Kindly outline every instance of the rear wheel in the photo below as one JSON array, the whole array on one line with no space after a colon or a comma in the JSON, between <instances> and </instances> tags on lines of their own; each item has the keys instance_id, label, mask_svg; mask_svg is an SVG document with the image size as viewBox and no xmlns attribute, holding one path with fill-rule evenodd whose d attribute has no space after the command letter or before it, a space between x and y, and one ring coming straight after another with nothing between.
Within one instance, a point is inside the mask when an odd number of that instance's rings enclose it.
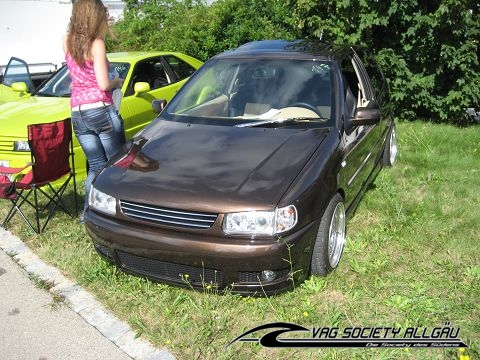
<instances>
[{"instance_id":1,"label":"rear wheel","mask_svg":"<svg viewBox=\"0 0 480 360\"><path fill-rule=\"evenodd\" d=\"M341 258L346 240L346 220L343 199L338 192L330 201L321 219L313 251L311 265L311 272L316 275L324 276L336 268Z\"/></svg>"},{"instance_id":2,"label":"rear wheel","mask_svg":"<svg viewBox=\"0 0 480 360\"><path fill-rule=\"evenodd\" d=\"M396 132L396 128L395 125L393 125L386 144L385 147L383 155L382 162L383 166L392 166L395 162L397 156L398 148Z\"/></svg>"}]
</instances>

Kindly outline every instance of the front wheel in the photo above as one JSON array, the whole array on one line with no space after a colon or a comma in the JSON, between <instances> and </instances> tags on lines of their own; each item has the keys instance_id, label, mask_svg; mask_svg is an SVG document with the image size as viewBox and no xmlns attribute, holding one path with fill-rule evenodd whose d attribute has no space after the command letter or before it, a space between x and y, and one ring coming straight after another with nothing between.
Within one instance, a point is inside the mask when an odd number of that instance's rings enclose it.
<instances>
[{"instance_id":1,"label":"front wheel","mask_svg":"<svg viewBox=\"0 0 480 360\"><path fill-rule=\"evenodd\" d=\"M386 167L388 167L392 166L395 162L397 156L398 148L397 138L396 133L396 129L395 125L393 125L387 141L385 145L385 147L382 159L382 165Z\"/></svg>"},{"instance_id":2,"label":"front wheel","mask_svg":"<svg viewBox=\"0 0 480 360\"><path fill-rule=\"evenodd\" d=\"M346 240L346 223L345 210L342 196L337 193L330 201L321 219L313 251L311 265L311 272L316 275L324 276L336 268L341 258Z\"/></svg>"}]
</instances>

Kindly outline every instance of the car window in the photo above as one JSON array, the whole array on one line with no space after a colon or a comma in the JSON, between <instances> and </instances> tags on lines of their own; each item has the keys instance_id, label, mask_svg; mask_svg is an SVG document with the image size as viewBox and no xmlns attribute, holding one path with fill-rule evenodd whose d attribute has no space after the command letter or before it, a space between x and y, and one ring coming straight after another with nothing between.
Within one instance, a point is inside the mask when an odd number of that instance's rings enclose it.
<instances>
[{"instance_id":1,"label":"car window","mask_svg":"<svg viewBox=\"0 0 480 360\"><path fill-rule=\"evenodd\" d=\"M164 84L160 86L160 84L157 78L158 74L159 63L161 66L161 57L157 57L141 61L136 64L133 70L131 78L126 91L125 96L134 95L134 87L135 83L140 82L145 82L149 84L151 90L166 85Z\"/></svg>"},{"instance_id":2,"label":"car window","mask_svg":"<svg viewBox=\"0 0 480 360\"><path fill-rule=\"evenodd\" d=\"M357 107L366 107L374 98L367 74L365 69L361 63L354 58L349 58L342 61L342 74L344 81L344 91L346 112L349 117L353 117Z\"/></svg>"},{"instance_id":3,"label":"car window","mask_svg":"<svg viewBox=\"0 0 480 360\"><path fill-rule=\"evenodd\" d=\"M64 66L60 69L41 86L34 94L40 96L65 97L69 97L71 92L71 78L67 66ZM131 64L125 63L110 63L109 73L112 74L117 73L120 78L125 78L128 73L129 68Z\"/></svg>"},{"instance_id":4,"label":"car window","mask_svg":"<svg viewBox=\"0 0 480 360\"><path fill-rule=\"evenodd\" d=\"M164 58L167 63L172 70L176 78L175 81L180 81L189 77L196 71L194 67L175 56L173 55L168 55L164 57Z\"/></svg>"},{"instance_id":5,"label":"car window","mask_svg":"<svg viewBox=\"0 0 480 360\"><path fill-rule=\"evenodd\" d=\"M325 61L281 59L254 59L250 61L243 59L212 60L202 67L181 90L181 95L175 98L166 111L176 115L209 118L229 118L265 120L275 116L279 118L292 117L313 117L330 119L334 108L333 74L331 62Z\"/></svg>"},{"instance_id":6,"label":"car window","mask_svg":"<svg viewBox=\"0 0 480 360\"><path fill-rule=\"evenodd\" d=\"M67 67L65 65L60 69L39 88L37 90L34 95L41 96L69 97L70 95L71 78Z\"/></svg>"},{"instance_id":7,"label":"car window","mask_svg":"<svg viewBox=\"0 0 480 360\"><path fill-rule=\"evenodd\" d=\"M367 73L369 77L372 88L373 94L374 99L379 103L383 103L385 101L384 97L388 95L388 91L385 80L384 76L373 55L367 52L361 54L362 61L365 67Z\"/></svg>"},{"instance_id":8,"label":"car window","mask_svg":"<svg viewBox=\"0 0 480 360\"><path fill-rule=\"evenodd\" d=\"M130 64L126 63L110 63L109 69L109 73L112 75L118 75L119 78L125 79L128 73L129 67L130 69Z\"/></svg>"}]
</instances>

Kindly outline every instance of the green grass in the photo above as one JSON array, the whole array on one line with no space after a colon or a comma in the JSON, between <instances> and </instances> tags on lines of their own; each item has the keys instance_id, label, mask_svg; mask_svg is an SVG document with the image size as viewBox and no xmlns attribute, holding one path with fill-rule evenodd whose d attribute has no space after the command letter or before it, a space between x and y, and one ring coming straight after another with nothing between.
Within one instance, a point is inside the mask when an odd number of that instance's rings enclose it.
<instances>
[{"instance_id":1,"label":"green grass","mask_svg":"<svg viewBox=\"0 0 480 360\"><path fill-rule=\"evenodd\" d=\"M19 226L16 232L41 258L57 267L92 293L120 318L126 320L139 335L159 347L165 347L180 359L455 359L463 358L456 350L430 349L267 349L255 344L235 343L224 350L224 346L245 331L265 323L280 321L294 322L307 328L330 326L399 326L442 327L446 321L461 329L459 337L471 347L462 354L472 359L480 359L480 158L480 127L460 128L444 125L399 122L397 126L399 145L399 156L395 167L382 170L371 189L366 193L355 214L348 222L348 242L339 268L326 278L312 277L291 292L268 298L253 298L230 295L218 295L210 288L200 292L158 284L123 273L102 259L95 253L83 227L74 220L62 215L57 215L42 236L32 236L17 218L13 223ZM3 203L0 215L4 215L7 203Z\"/></svg>"}]
</instances>

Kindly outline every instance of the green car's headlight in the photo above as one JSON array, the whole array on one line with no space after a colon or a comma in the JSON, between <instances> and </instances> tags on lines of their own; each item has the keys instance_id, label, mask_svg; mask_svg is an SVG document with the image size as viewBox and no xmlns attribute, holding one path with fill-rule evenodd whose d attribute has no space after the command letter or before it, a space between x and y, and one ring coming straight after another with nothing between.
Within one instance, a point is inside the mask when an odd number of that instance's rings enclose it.
<instances>
[{"instance_id":1,"label":"green car's headlight","mask_svg":"<svg viewBox=\"0 0 480 360\"><path fill-rule=\"evenodd\" d=\"M227 234L244 234L267 235L272 235L281 233L291 229L297 224L297 211L295 206L291 205L286 207L280 208L270 211L251 211L226 214L223 223L223 231Z\"/></svg>"},{"instance_id":2,"label":"green car's headlight","mask_svg":"<svg viewBox=\"0 0 480 360\"><path fill-rule=\"evenodd\" d=\"M91 208L106 214L115 215L116 213L116 198L113 197L99 190L92 186L90 191L89 198L89 205Z\"/></svg>"},{"instance_id":3,"label":"green car's headlight","mask_svg":"<svg viewBox=\"0 0 480 360\"><path fill-rule=\"evenodd\" d=\"M14 144L14 151L17 151L30 152L30 147L28 141L15 141Z\"/></svg>"}]
</instances>

